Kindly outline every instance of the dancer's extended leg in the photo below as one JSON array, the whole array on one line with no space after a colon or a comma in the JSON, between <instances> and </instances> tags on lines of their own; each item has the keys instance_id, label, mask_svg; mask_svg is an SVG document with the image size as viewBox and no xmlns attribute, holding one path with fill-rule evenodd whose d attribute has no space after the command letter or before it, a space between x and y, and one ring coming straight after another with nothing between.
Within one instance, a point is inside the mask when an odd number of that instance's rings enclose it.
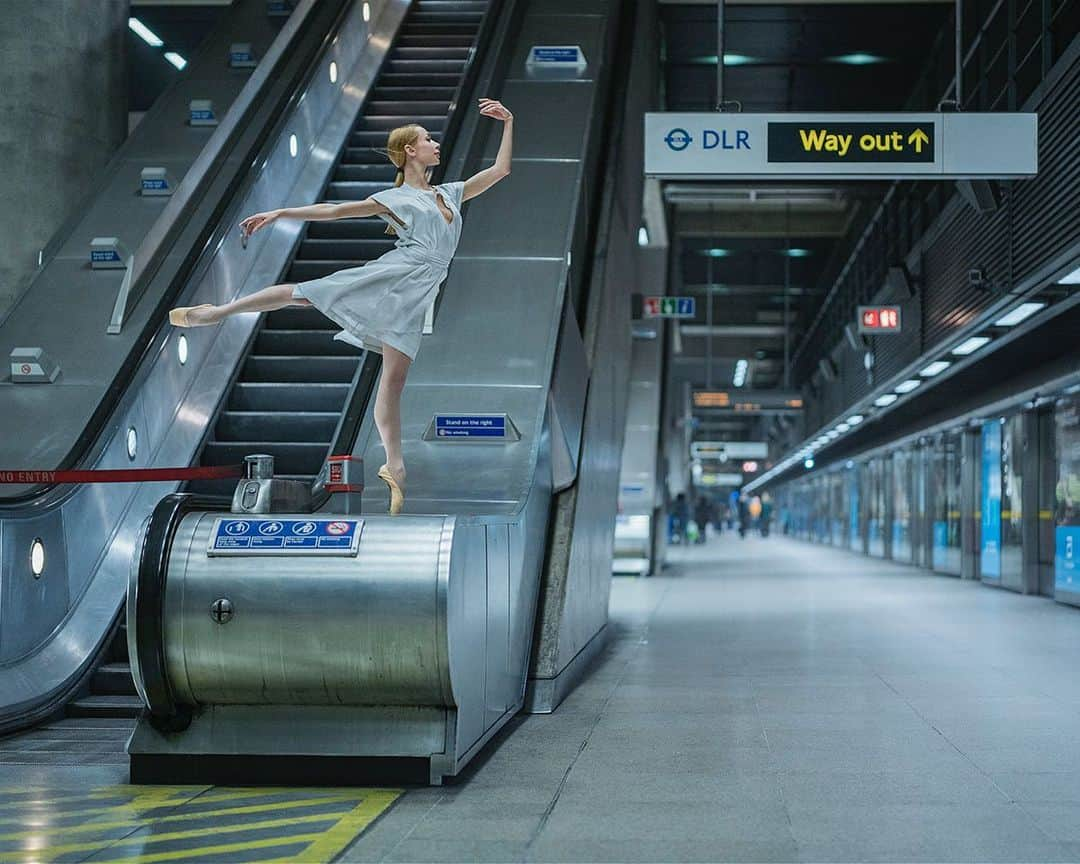
<instances>
[{"instance_id":1,"label":"dancer's extended leg","mask_svg":"<svg viewBox=\"0 0 1080 864\"><path fill-rule=\"evenodd\" d=\"M286 283L273 285L224 305L192 308L188 313L187 319L189 326L196 326L213 324L230 315L246 312L261 312L272 311L289 306L307 306L312 304L305 299L292 299L292 293L296 283Z\"/></svg>"},{"instance_id":2,"label":"dancer's extended leg","mask_svg":"<svg viewBox=\"0 0 1080 864\"><path fill-rule=\"evenodd\" d=\"M401 435L400 402L407 375L411 362L407 355L384 344L381 376L376 398L374 417L386 454L386 465L402 491L405 485L405 470L401 450Z\"/></svg>"}]
</instances>

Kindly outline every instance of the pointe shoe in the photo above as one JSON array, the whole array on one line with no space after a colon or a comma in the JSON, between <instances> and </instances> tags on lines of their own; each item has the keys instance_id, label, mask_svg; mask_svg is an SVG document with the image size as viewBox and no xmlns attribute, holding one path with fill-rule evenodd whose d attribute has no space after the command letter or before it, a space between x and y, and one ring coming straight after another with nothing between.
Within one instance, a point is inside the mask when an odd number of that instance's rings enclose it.
<instances>
[{"instance_id":1,"label":"pointe shoe","mask_svg":"<svg viewBox=\"0 0 1080 864\"><path fill-rule=\"evenodd\" d=\"M385 482L390 489L391 499L389 509L389 515L397 515L402 511L404 500L404 494L394 479L387 466L383 465L377 472L377 476Z\"/></svg>"},{"instance_id":2,"label":"pointe shoe","mask_svg":"<svg viewBox=\"0 0 1080 864\"><path fill-rule=\"evenodd\" d=\"M178 307L169 311L169 321L171 325L179 327L192 327L201 325L188 321L188 315L193 309L210 308L215 304L199 304L201 305L190 307Z\"/></svg>"}]
</instances>

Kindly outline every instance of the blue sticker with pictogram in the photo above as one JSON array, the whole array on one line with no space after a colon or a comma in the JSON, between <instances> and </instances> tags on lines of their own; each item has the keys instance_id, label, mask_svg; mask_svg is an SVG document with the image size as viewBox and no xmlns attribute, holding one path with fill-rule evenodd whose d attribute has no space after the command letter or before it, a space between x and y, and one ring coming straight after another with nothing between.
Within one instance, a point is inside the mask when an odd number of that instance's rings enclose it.
<instances>
[{"instance_id":1,"label":"blue sticker with pictogram","mask_svg":"<svg viewBox=\"0 0 1080 864\"><path fill-rule=\"evenodd\" d=\"M356 519L286 519L253 517L241 518L218 518L212 532L208 555L235 554L283 554L356 555L363 521Z\"/></svg>"}]
</instances>

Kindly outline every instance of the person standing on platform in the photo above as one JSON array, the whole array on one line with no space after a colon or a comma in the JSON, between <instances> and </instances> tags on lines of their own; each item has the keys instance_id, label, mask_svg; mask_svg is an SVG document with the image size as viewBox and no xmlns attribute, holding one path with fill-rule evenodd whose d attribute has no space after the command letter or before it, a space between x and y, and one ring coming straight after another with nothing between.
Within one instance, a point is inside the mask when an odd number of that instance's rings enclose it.
<instances>
[{"instance_id":1,"label":"person standing on platform","mask_svg":"<svg viewBox=\"0 0 1080 864\"><path fill-rule=\"evenodd\" d=\"M768 492L764 492L761 497L761 506L760 529L761 537L769 537L770 525L773 513L773 502L771 496Z\"/></svg>"},{"instance_id":2,"label":"person standing on platform","mask_svg":"<svg viewBox=\"0 0 1080 864\"><path fill-rule=\"evenodd\" d=\"M759 527L762 508L761 500L759 496L755 495L750 498L748 506L751 523L751 527L755 528Z\"/></svg>"},{"instance_id":3,"label":"person standing on platform","mask_svg":"<svg viewBox=\"0 0 1080 864\"><path fill-rule=\"evenodd\" d=\"M738 517L738 531L740 539L744 539L748 530L750 521L749 498L745 492L740 492L738 499L737 509Z\"/></svg>"},{"instance_id":4,"label":"person standing on platform","mask_svg":"<svg viewBox=\"0 0 1080 864\"><path fill-rule=\"evenodd\" d=\"M390 514L397 515L403 507L406 471L402 454L400 404L407 374L419 348L425 314L446 275L462 232L461 204L481 194L511 173L513 114L498 101L480 98L479 113L504 122L501 144L493 165L464 180L430 186L429 171L440 162L440 146L421 125L411 124L391 130L385 152L398 171L393 186L362 200L279 209L253 214L239 223L244 239L280 219L321 221L378 216L388 223L386 233L399 237L393 248L374 260L309 281L274 285L227 304L175 308L169 312L170 324L181 327L212 325L233 314L271 311L290 306L314 306L343 329L333 338L382 355L382 368L373 414L387 460L376 473L390 489Z\"/></svg>"},{"instance_id":5,"label":"person standing on platform","mask_svg":"<svg viewBox=\"0 0 1080 864\"><path fill-rule=\"evenodd\" d=\"M697 543L701 544L705 543L706 539L707 526L712 520L712 510L709 500L706 495L699 493L695 507L695 514L694 518L698 526L699 531Z\"/></svg>"},{"instance_id":6,"label":"person standing on platform","mask_svg":"<svg viewBox=\"0 0 1080 864\"><path fill-rule=\"evenodd\" d=\"M679 492L672 505L671 515L672 519L670 537L672 541L685 544L687 537L687 529L690 516L689 511L689 504L684 492Z\"/></svg>"}]
</instances>

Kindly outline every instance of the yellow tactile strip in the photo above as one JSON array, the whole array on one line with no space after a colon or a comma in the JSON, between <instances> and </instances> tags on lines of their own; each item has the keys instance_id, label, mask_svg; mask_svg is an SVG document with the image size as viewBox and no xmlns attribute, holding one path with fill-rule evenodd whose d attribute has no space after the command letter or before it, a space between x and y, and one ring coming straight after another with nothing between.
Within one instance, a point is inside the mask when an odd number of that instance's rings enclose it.
<instances>
[{"instance_id":1,"label":"yellow tactile strip","mask_svg":"<svg viewBox=\"0 0 1080 864\"><path fill-rule=\"evenodd\" d=\"M403 793L397 789L170 786L141 786L119 785L98 787L79 794L56 787L0 787L0 864L7 862L92 862L98 864L109 862L230 862L331 862Z\"/></svg>"}]
</instances>

